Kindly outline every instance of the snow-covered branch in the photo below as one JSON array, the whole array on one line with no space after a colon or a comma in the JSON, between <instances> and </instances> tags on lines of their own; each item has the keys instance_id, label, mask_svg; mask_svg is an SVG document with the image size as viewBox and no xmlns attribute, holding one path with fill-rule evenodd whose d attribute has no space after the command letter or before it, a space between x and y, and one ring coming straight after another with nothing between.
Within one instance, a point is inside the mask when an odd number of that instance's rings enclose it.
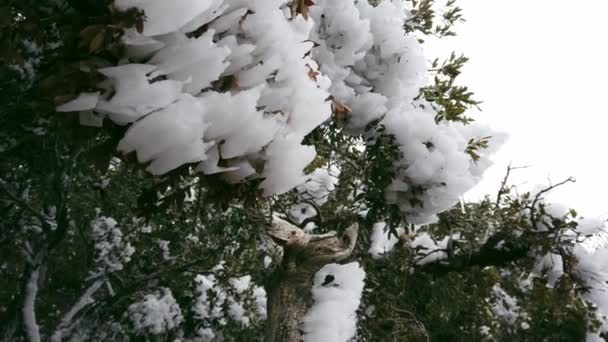
<instances>
[{"instance_id":1,"label":"snow-covered branch","mask_svg":"<svg viewBox=\"0 0 608 342\"><path fill-rule=\"evenodd\" d=\"M25 289L24 299L22 311L23 323L26 335L30 342L40 342L41 338L40 337L39 327L36 320L36 308L35 308L38 291L38 285L40 270L40 265L35 265L30 274Z\"/></svg>"},{"instance_id":2,"label":"snow-covered branch","mask_svg":"<svg viewBox=\"0 0 608 342\"><path fill-rule=\"evenodd\" d=\"M63 317L60 322L54 334L52 335L51 340L53 342L60 342L65 333L69 332L75 316L86 306L93 303L92 295L102 286L104 282L102 279L98 279L89 286L74 305L70 309Z\"/></svg>"}]
</instances>

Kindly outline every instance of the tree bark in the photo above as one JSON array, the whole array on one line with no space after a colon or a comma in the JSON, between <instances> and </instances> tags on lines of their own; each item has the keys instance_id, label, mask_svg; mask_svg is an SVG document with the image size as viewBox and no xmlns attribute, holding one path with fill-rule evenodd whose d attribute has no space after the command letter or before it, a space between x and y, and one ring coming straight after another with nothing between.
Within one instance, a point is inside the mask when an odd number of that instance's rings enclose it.
<instances>
[{"instance_id":1,"label":"tree bark","mask_svg":"<svg viewBox=\"0 0 608 342\"><path fill-rule=\"evenodd\" d=\"M268 287L268 317L266 331L266 342L300 342L304 333L302 329L303 318L312 304L311 290L315 274L326 264L341 261L350 255L356 243L358 232L358 224L354 224L347 229L341 237L334 232L322 235L308 234L298 227L276 218L273 223L267 230L267 234L277 243L283 247L284 251L282 263L273 276L273 280Z\"/></svg>"}]
</instances>

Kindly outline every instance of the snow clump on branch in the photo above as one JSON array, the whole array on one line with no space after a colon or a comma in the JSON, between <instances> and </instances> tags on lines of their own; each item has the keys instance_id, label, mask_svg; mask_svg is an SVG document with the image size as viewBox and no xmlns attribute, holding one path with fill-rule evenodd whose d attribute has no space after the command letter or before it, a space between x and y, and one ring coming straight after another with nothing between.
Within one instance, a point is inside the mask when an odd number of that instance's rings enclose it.
<instances>
[{"instance_id":1,"label":"snow clump on branch","mask_svg":"<svg viewBox=\"0 0 608 342\"><path fill-rule=\"evenodd\" d=\"M318 126L328 121L336 107L347 108L346 129L351 134L361 134L369 123L378 119L399 145L401 157L395 161L398 171L393 183L386 190L387 201L398 205L413 223L428 222L437 213L454 205L461 194L475 184L489 162L483 158L476 163L464 152L471 138L491 135L481 127L452 122L434 122L435 113L431 106L416 98L421 87L427 84L427 65L416 36L404 34L403 25L410 14L402 1L385 1L375 8L365 1L339 0L319 0L301 13L294 13L287 0L223 1L182 0L169 2L162 0L114 0L115 9L125 11L133 7L143 10L146 17L142 33L130 28L122 38L128 52L124 64L98 70L108 79L99 85L100 93L88 93L57 109L66 110L94 111L120 125L131 124L117 148L126 153L135 152L139 161L148 164L147 170L154 174L163 174L185 164L198 163L197 170L205 174L221 173L228 182L240 182L263 177L260 187L266 196L284 193L307 181L303 169L317 156L314 147L302 144L304 137ZM412 204L412 196L421 196L418 204Z\"/></svg>"}]
</instances>

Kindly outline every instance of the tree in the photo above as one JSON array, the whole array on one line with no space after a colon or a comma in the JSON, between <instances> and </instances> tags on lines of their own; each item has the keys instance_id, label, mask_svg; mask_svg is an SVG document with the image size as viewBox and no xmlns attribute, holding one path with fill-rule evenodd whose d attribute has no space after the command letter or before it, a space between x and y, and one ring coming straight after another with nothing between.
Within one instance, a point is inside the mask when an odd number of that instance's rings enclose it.
<instances>
[{"instance_id":1,"label":"tree","mask_svg":"<svg viewBox=\"0 0 608 342\"><path fill-rule=\"evenodd\" d=\"M451 25L461 19L459 8L450 1L439 23L431 1L385 1L373 6L363 1L174 1L34 1L11 1L1 9L1 97L0 166L1 253L0 320L3 340L257 340L278 341L359 340L439 339L537 339L541 337L576 339L603 331L603 313L585 302L602 303L594 278L603 279L601 266L582 263L581 234L594 235L601 222L574 221L575 212L552 212L542 199L545 191L518 196L504 183L495 202L489 199L455 208L461 195L477 182L501 138L465 116L468 108L478 105L469 89L454 82L467 58L452 55L444 63L432 62L430 83L420 41L427 34L449 36ZM535 265L558 257L562 273ZM478 307L474 315L464 315L462 307ZM528 278L533 285L517 286Z\"/></svg>"}]
</instances>

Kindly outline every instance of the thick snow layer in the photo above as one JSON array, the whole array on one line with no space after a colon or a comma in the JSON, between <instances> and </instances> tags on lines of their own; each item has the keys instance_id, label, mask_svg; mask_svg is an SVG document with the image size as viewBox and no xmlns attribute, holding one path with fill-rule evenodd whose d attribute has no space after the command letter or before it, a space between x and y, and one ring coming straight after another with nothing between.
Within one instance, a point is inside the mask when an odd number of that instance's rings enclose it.
<instances>
[{"instance_id":1,"label":"thick snow layer","mask_svg":"<svg viewBox=\"0 0 608 342\"><path fill-rule=\"evenodd\" d=\"M364 283L365 272L356 261L345 265L333 264L326 265L316 274L312 291L314 303L304 318L303 331L303 341L308 342L324 341L329 342L346 342L355 336L357 317L356 311L359 306Z\"/></svg>"},{"instance_id":2,"label":"thick snow layer","mask_svg":"<svg viewBox=\"0 0 608 342\"><path fill-rule=\"evenodd\" d=\"M430 106L415 100L420 88L427 84L426 62L420 45L414 36L404 35L402 27L408 15L403 1L384 1L374 8L365 1L333 1L325 0L312 7L311 14L316 23L312 39L319 42L320 46L312 50L312 55L321 66L320 71L329 77L332 83L329 91L340 102L352 109L352 116L346 126L352 133L360 133L369 122L380 118L388 133L394 134L403 157L395 163L400 169L394 182L386 191L386 200L398 205L412 223L427 223L433 220L434 215L455 205L460 195L474 185L488 164L485 160L475 165L465 151L469 138L491 135L486 128L474 126L466 127L457 123L447 123L435 124L434 119L435 113ZM412 197L411 188L408 184L424 189L421 200L423 205L412 205L409 201ZM433 147L428 149L429 141Z\"/></svg>"},{"instance_id":3,"label":"thick snow layer","mask_svg":"<svg viewBox=\"0 0 608 342\"><path fill-rule=\"evenodd\" d=\"M146 17L146 21L144 27L144 35L151 36L169 33L178 30L210 7L213 1L207 0L174 0L170 1L162 0L115 0L114 4L118 10L126 10L133 7L143 10Z\"/></svg>"},{"instance_id":4,"label":"thick snow layer","mask_svg":"<svg viewBox=\"0 0 608 342\"><path fill-rule=\"evenodd\" d=\"M318 0L311 7L308 20L301 15L292 16L285 0L175 0L115 0L114 5L119 11L135 7L145 12L144 33L129 28L122 39L128 54L121 64L98 70L108 79L97 86L104 91L97 95L87 93L57 109L75 111L92 110L118 124L131 124L118 149L126 153L135 152L140 162L149 163L148 172L161 175L185 164L199 163L196 169L206 174L221 173L226 181L234 183L263 178L260 187L266 196L284 193L308 181L302 170L317 156L314 147L301 144L306 135L331 117L331 98L353 109L344 122L345 130L351 134L361 134L371 121L380 119L387 132L394 135L402 156L394 162L398 169L394 182L386 190L386 200L398 206L411 223L425 223L433 220L436 214L456 204L459 197L476 183L489 164L485 156L499 145L500 139L494 135L490 148L483 151L482 159L475 164L465 152L469 139L493 135L484 127L449 122L435 123L433 108L420 100L415 100L420 88L428 83L427 63L417 38L403 31L404 20L410 15L402 1L388 0L373 8L367 1L337 0ZM83 122L99 126L101 118L85 115ZM411 205L414 195L421 205Z\"/></svg>"}]
</instances>

